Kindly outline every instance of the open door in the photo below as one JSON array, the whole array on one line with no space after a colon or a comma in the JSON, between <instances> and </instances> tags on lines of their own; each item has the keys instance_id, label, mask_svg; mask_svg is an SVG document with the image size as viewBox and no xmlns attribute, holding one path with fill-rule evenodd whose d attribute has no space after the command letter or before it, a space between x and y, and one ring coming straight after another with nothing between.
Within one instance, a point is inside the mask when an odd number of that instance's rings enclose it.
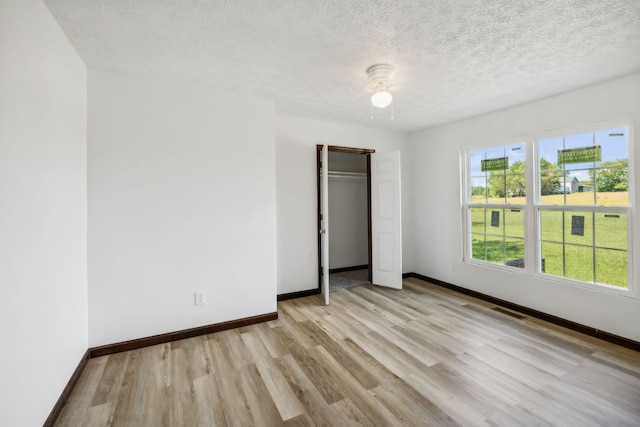
<instances>
[{"instance_id":1,"label":"open door","mask_svg":"<svg viewBox=\"0 0 640 427\"><path fill-rule=\"evenodd\" d=\"M329 277L329 224L328 193L328 168L329 164L328 155L328 146L323 145L321 152L321 168L320 191L321 195L320 200L320 228L319 232L321 236L321 257L322 279L322 293L325 305L329 305L329 296L330 292Z\"/></svg>"},{"instance_id":2,"label":"open door","mask_svg":"<svg viewBox=\"0 0 640 427\"><path fill-rule=\"evenodd\" d=\"M318 222L319 228L318 255L320 279L319 290L323 296L324 304L328 305L330 297L329 222L329 151L334 151L367 155L368 159L368 180L369 258L370 279L373 284L398 289L402 289L402 250L400 152L376 153L372 150L321 145L317 145L318 173Z\"/></svg>"},{"instance_id":3,"label":"open door","mask_svg":"<svg viewBox=\"0 0 640 427\"><path fill-rule=\"evenodd\" d=\"M371 216L372 238L372 284L399 289L402 289L402 240L401 217L401 187L400 164L400 152L371 153Z\"/></svg>"}]
</instances>

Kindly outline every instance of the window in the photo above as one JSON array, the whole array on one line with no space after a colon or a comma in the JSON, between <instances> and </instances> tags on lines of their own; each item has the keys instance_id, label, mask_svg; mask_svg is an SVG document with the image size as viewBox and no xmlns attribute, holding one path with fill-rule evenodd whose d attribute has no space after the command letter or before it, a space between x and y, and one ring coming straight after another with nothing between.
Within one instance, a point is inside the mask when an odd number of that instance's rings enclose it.
<instances>
[{"instance_id":1,"label":"window","mask_svg":"<svg viewBox=\"0 0 640 427\"><path fill-rule=\"evenodd\" d=\"M563 282L581 286L595 286L610 292L628 291L631 280L631 227L632 209L630 198L629 127L602 127L586 132L559 132L543 137L534 137L532 145L522 142L466 151L464 214L465 212L465 260L482 264L487 263L505 268L517 268L528 274L543 274ZM533 156L534 160L527 162L527 155Z\"/></svg>"},{"instance_id":2,"label":"window","mask_svg":"<svg viewBox=\"0 0 640 427\"><path fill-rule=\"evenodd\" d=\"M526 202L526 155L524 142L505 146L476 150L469 152L469 181L466 208L467 212L470 248L469 258L517 268L524 268L525 252L525 239L524 214Z\"/></svg>"},{"instance_id":3,"label":"window","mask_svg":"<svg viewBox=\"0 0 640 427\"><path fill-rule=\"evenodd\" d=\"M627 289L629 281L629 266L628 235L630 214L629 209L628 130L624 128L612 128L592 132L557 136L537 140L538 161L536 205L539 226L538 231L538 252L545 265L544 273L569 279Z\"/></svg>"}]
</instances>

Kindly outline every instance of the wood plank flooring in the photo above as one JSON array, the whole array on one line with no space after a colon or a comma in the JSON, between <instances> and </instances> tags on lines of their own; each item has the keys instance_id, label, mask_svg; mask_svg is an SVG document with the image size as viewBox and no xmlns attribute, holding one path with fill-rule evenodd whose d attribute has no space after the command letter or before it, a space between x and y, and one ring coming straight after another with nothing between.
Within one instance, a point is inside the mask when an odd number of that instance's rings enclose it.
<instances>
[{"instance_id":1,"label":"wood plank flooring","mask_svg":"<svg viewBox=\"0 0 640 427\"><path fill-rule=\"evenodd\" d=\"M332 292L330 307L322 306L319 295L278 303L279 320L142 349L91 359L56 423L60 426L346 426L356 425L377 426L640 426L640 353L497 307L488 303L414 279L405 279L403 291L367 286Z\"/></svg>"}]
</instances>

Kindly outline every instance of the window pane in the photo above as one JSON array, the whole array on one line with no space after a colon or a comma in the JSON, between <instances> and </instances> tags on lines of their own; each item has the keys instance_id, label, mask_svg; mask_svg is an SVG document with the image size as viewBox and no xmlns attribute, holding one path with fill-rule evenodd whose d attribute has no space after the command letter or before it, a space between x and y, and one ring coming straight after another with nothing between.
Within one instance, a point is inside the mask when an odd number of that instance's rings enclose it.
<instances>
[{"instance_id":1,"label":"window pane","mask_svg":"<svg viewBox=\"0 0 640 427\"><path fill-rule=\"evenodd\" d=\"M508 203L515 205L526 205L526 146L524 142L478 150L470 151L468 161L469 171L467 200L476 206L468 205L469 218L467 234L469 238L469 250L473 259L481 260L503 265L507 259L519 261L517 267L523 268L523 262L518 260L524 259L524 208L505 209L501 208L484 208L477 205L494 204L504 205Z\"/></svg>"},{"instance_id":2,"label":"window pane","mask_svg":"<svg viewBox=\"0 0 640 427\"><path fill-rule=\"evenodd\" d=\"M556 211L540 210L541 240L551 240L552 242L541 242L542 265L546 273L586 282L596 282L609 284L626 288L628 279L627 260L627 217L626 213L582 211ZM594 250L596 255L596 273L594 273ZM595 226L595 246L605 246L601 248L594 247L594 224ZM563 240L565 244L563 256Z\"/></svg>"},{"instance_id":3,"label":"window pane","mask_svg":"<svg viewBox=\"0 0 640 427\"><path fill-rule=\"evenodd\" d=\"M470 175L468 175L472 177L479 176L484 176L486 172L482 172L481 167L481 163L485 158L486 151L483 149L481 150L474 150L469 153L469 163Z\"/></svg>"},{"instance_id":4,"label":"window pane","mask_svg":"<svg viewBox=\"0 0 640 427\"><path fill-rule=\"evenodd\" d=\"M595 189L593 182L593 169L591 168L589 169L581 169L572 171L571 175L575 176L578 180L577 189L573 192L584 193L582 198L590 203L584 203L580 202L579 204L593 204L594 201L593 196Z\"/></svg>"},{"instance_id":5,"label":"window pane","mask_svg":"<svg viewBox=\"0 0 640 427\"><path fill-rule=\"evenodd\" d=\"M524 239L507 238L505 241L506 258L505 263L506 265L515 267L520 268L524 268Z\"/></svg>"},{"instance_id":6,"label":"window pane","mask_svg":"<svg viewBox=\"0 0 640 427\"><path fill-rule=\"evenodd\" d=\"M491 235L487 235L486 240L487 261L495 263L503 264L505 260L505 251L504 238L501 236Z\"/></svg>"},{"instance_id":7,"label":"window pane","mask_svg":"<svg viewBox=\"0 0 640 427\"><path fill-rule=\"evenodd\" d=\"M487 193L487 183L485 177L476 177L471 179L471 190L470 199L472 203L486 203Z\"/></svg>"},{"instance_id":8,"label":"window pane","mask_svg":"<svg viewBox=\"0 0 640 427\"><path fill-rule=\"evenodd\" d=\"M509 166L511 167L518 162L524 162L526 157L526 151L524 143L517 143L507 146L505 149L505 156L509 158ZM523 174L524 172L524 168L522 168Z\"/></svg>"},{"instance_id":9,"label":"window pane","mask_svg":"<svg viewBox=\"0 0 640 427\"><path fill-rule=\"evenodd\" d=\"M614 128L601 131L595 133L595 143L601 147L602 159L596 163L596 177L595 181L597 205L614 206L623 205L628 206L629 202L628 193L628 163L627 128Z\"/></svg>"},{"instance_id":10,"label":"window pane","mask_svg":"<svg viewBox=\"0 0 640 427\"><path fill-rule=\"evenodd\" d=\"M539 181L538 183L540 191L540 204L564 204L564 189L563 185L564 183L562 174L556 171L547 171L539 175Z\"/></svg>"},{"instance_id":11,"label":"window pane","mask_svg":"<svg viewBox=\"0 0 640 427\"><path fill-rule=\"evenodd\" d=\"M471 255L473 259L486 260L486 247L484 234L477 234L473 233L475 234L471 234L471 247L472 251Z\"/></svg>"},{"instance_id":12,"label":"window pane","mask_svg":"<svg viewBox=\"0 0 640 427\"><path fill-rule=\"evenodd\" d=\"M594 134L590 132L589 133L585 133L573 135L569 135L565 137L564 145L564 149L592 148L594 144ZM572 163L567 163L560 165L565 171L567 176L573 177L576 175L575 171L578 170L593 169L595 165L594 159L590 161Z\"/></svg>"},{"instance_id":13,"label":"window pane","mask_svg":"<svg viewBox=\"0 0 640 427\"><path fill-rule=\"evenodd\" d=\"M542 242L541 249L542 259L544 263L546 273L558 276L564 276L563 244L557 243Z\"/></svg>"},{"instance_id":14,"label":"window pane","mask_svg":"<svg viewBox=\"0 0 640 427\"><path fill-rule=\"evenodd\" d=\"M508 199L507 203L518 204L526 204L526 183L524 174L508 174L506 177L506 195Z\"/></svg>"},{"instance_id":15,"label":"window pane","mask_svg":"<svg viewBox=\"0 0 640 427\"><path fill-rule=\"evenodd\" d=\"M564 221L564 237L566 243L570 243L593 246L593 212L567 212L566 210Z\"/></svg>"},{"instance_id":16,"label":"window pane","mask_svg":"<svg viewBox=\"0 0 640 427\"><path fill-rule=\"evenodd\" d=\"M562 168L558 167L557 162L557 152L565 147L562 137L540 140L538 143L538 185L540 200L540 204L564 204L564 198L563 181L564 173Z\"/></svg>"},{"instance_id":17,"label":"window pane","mask_svg":"<svg viewBox=\"0 0 640 427\"><path fill-rule=\"evenodd\" d=\"M593 145L594 141L594 134L590 132L586 132L588 133L584 133L569 135L565 136L564 144L566 149L583 147Z\"/></svg>"},{"instance_id":18,"label":"window pane","mask_svg":"<svg viewBox=\"0 0 640 427\"><path fill-rule=\"evenodd\" d=\"M506 191L507 191L506 178L505 171L491 171L489 176L487 180L488 192L488 203L505 203Z\"/></svg>"},{"instance_id":19,"label":"window pane","mask_svg":"<svg viewBox=\"0 0 640 427\"><path fill-rule=\"evenodd\" d=\"M627 134L627 128L615 128L596 132L595 135L595 144L601 146L602 160L596 163L596 167L600 167L605 163L628 159Z\"/></svg>"},{"instance_id":20,"label":"window pane","mask_svg":"<svg viewBox=\"0 0 640 427\"><path fill-rule=\"evenodd\" d=\"M627 249L627 213L602 212L595 212L595 245L601 247L623 249Z\"/></svg>"},{"instance_id":21,"label":"window pane","mask_svg":"<svg viewBox=\"0 0 640 427\"><path fill-rule=\"evenodd\" d=\"M542 210L540 213L540 217L541 239L546 241L563 242L563 211L548 211Z\"/></svg>"},{"instance_id":22,"label":"window pane","mask_svg":"<svg viewBox=\"0 0 640 427\"><path fill-rule=\"evenodd\" d=\"M626 206L629 204L628 189L628 169L626 166L626 160L607 163L603 163L603 168L596 169L596 179L595 183L596 195L596 201L598 205L611 206ZM610 164L612 167L605 167Z\"/></svg>"},{"instance_id":23,"label":"window pane","mask_svg":"<svg viewBox=\"0 0 640 427\"><path fill-rule=\"evenodd\" d=\"M494 147L486 149L486 155L485 159L492 159L505 157L505 149L504 145L499 147Z\"/></svg>"},{"instance_id":24,"label":"window pane","mask_svg":"<svg viewBox=\"0 0 640 427\"><path fill-rule=\"evenodd\" d=\"M485 208L470 208L471 233L485 233Z\"/></svg>"},{"instance_id":25,"label":"window pane","mask_svg":"<svg viewBox=\"0 0 640 427\"><path fill-rule=\"evenodd\" d=\"M551 138L540 140L538 143L539 171L543 171L557 168L557 152L564 148L563 143L563 137L557 137L555 138Z\"/></svg>"},{"instance_id":26,"label":"window pane","mask_svg":"<svg viewBox=\"0 0 640 427\"><path fill-rule=\"evenodd\" d=\"M594 282L593 247L587 247L572 245L565 245L565 277L586 282Z\"/></svg>"},{"instance_id":27,"label":"window pane","mask_svg":"<svg viewBox=\"0 0 640 427\"><path fill-rule=\"evenodd\" d=\"M504 212L505 232L505 236L514 237L524 238L524 209L505 209Z\"/></svg>"},{"instance_id":28,"label":"window pane","mask_svg":"<svg viewBox=\"0 0 640 427\"><path fill-rule=\"evenodd\" d=\"M590 205L596 204L605 206L628 205L628 163L627 132L626 128L616 128L602 131L570 135L538 141L540 204L551 204ZM599 149L600 156L587 156L584 149ZM561 150L574 150L569 161L566 156L567 152ZM567 160L560 163L560 154ZM578 193L592 193L592 194L575 194Z\"/></svg>"},{"instance_id":29,"label":"window pane","mask_svg":"<svg viewBox=\"0 0 640 427\"><path fill-rule=\"evenodd\" d=\"M506 181L506 196L509 198L521 198L521 200L511 200L510 203L526 204L524 197L526 195L525 186L525 168L526 164L525 162L526 152L524 143L519 143L505 147L505 155L508 159L508 166Z\"/></svg>"},{"instance_id":30,"label":"window pane","mask_svg":"<svg viewBox=\"0 0 640 427\"><path fill-rule=\"evenodd\" d=\"M596 280L597 282L616 286L624 288L628 288L628 281L627 277L628 273L628 256L626 251L603 249L596 248Z\"/></svg>"},{"instance_id":31,"label":"window pane","mask_svg":"<svg viewBox=\"0 0 640 427\"><path fill-rule=\"evenodd\" d=\"M489 235L497 235L502 237L504 234L504 223L503 225L504 217L504 209L487 209L485 219L486 217L486 233Z\"/></svg>"},{"instance_id":32,"label":"window pane","mask_svg":"<svg viewBox=\"0 0 640 427\"><path fill-rule=\"evenodd\" d=\"M594 194L594 188L592 183L593 177L593 169L577 169L579 170L568 171L566 176L561 179L560 192L564 192L566 196L566 204L573 205L582 205L593 206L595 201Z\"/></svg>"}]
</instances>

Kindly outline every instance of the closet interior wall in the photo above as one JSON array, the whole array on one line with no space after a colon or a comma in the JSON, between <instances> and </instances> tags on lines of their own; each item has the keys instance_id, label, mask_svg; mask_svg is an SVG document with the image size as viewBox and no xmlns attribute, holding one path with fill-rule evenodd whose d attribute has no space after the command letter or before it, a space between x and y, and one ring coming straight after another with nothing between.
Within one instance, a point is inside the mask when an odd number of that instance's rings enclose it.
<instances>
[{"instance_id":1,"label":"closet interior wall","mask_svg":"<svg viewBox=\"0 0 640 427\"><path fill-rule=\"evenodd\" d=\"M329 152L329 216L330 220L329 235L329 266L330 270L368 265L369 261L368 246L367 178L367 156L363 154L336 152Z\"/></svg>"}]
</instances>

